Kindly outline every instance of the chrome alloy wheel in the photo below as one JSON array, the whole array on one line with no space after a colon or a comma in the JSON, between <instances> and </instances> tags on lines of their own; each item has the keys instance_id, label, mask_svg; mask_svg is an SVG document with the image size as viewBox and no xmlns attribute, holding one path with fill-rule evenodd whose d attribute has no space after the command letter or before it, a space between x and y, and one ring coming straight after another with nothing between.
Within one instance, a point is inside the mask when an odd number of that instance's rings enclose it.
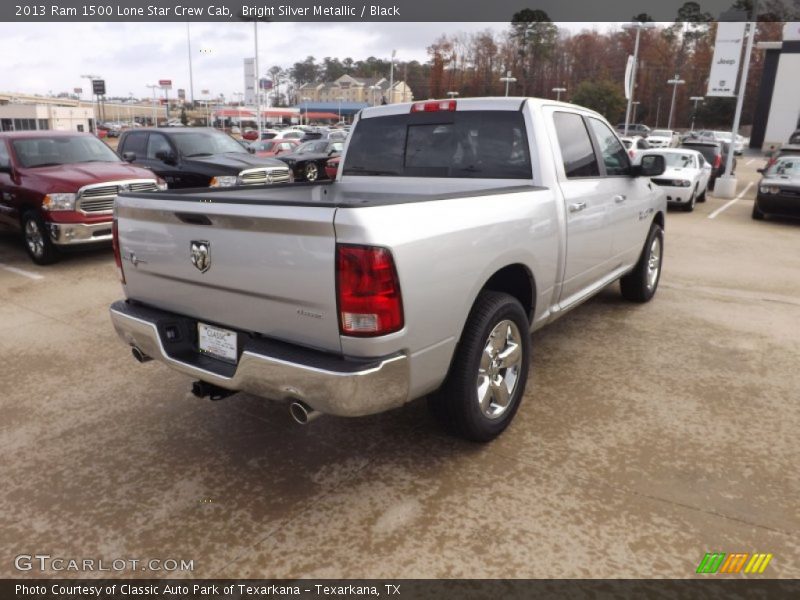
<instances>
[{"instance_id":1,"label":"chrome alloy wheel","mask_svg":"<svg viewBox=\"0 0 800 600\"><path fill-rule=\"evenodd\" d=\"M491 419L496 419L503 415L509 407L511 399L516 389L522 362L522 340L520 332L516 324L509 320L503 320L496 325L489 335L482 353L476 383L477 400L483 415Z\"/></svg>"},{"instance_id":2,"label":"chrome alloy wheel","mask_svg":"<svg viewBox=\"0 0 800 600\"><path fill-rule=\"evenodd\" d=\"M305 172L306 180L310 182L316 181L318 177L318 166L314 163L309 163L306 167Z\"/></svg>"},{"instance_id":3,"label":"chrome alloy wheel","mask_svg":"<svg viewBox=\"0 0 800 600\"><path fill-rule=\"evenodd\" d=\"M45 243L42 232L36 220L30 217L25 224L25 231L24 229L25 240L31 253L38 258L43 256L45 248Z\"/></svg>"},{"instance_id":4,"label":"chrome alloy wheel","mask_svg":"<svg viewBox=\"0 0 800 600\"><path fill-rule=\"evenodd\" d=\"M662 243L660 238L657 234L653 239L651 243L648 259L647 270L647 286L648 290L653 290L657 282L661 266Z\"/></svg>"}]
</instances>

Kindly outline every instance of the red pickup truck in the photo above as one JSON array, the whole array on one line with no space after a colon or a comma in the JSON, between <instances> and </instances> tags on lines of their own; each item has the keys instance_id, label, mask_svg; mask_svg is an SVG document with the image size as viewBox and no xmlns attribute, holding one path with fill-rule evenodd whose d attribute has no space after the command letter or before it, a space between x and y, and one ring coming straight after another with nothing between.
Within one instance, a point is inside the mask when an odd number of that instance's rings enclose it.
<instances>
[{"instance_id":1,"label":"red pickup truck","mask_svg":"<svg viewBox=\"0 0 800 600\"><path fill-rule=\"evenodd\" d=\"M57 260L62 249L112 242L113 206L119 191L154 191L166 188L166 184L151 171L125 163L103 142L91 134L53 131L0 132L0 224L22 232L28 254L36 264L49 264Z\"/></svg>"}]
</instances>

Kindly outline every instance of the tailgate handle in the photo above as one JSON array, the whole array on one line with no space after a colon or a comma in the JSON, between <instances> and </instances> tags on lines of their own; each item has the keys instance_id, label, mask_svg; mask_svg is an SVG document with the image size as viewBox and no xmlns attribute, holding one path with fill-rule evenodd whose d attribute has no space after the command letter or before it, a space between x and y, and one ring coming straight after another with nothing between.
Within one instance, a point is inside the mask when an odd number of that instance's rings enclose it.
<instances>
[{"instance_id":1,"label":"tailgate handle","mask_svg":"<svg viewBox=\"0 0 800 600\"><path fill-rule=\"evenodd\" d=\"M211 221L206 215L189 213L175 213L177 218L181 221L188 224L197 225L204 225L208 226L213 225Z\"/></svg>"}]
</instances>

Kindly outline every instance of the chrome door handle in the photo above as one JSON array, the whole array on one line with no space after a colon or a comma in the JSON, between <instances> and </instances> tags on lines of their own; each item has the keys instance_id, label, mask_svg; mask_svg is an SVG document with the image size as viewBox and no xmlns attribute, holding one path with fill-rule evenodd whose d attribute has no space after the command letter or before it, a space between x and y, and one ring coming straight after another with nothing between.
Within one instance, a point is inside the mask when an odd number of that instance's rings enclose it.
<instances>
[{"instance_id":1,"label":"chrome door handle","mask_svg":"<svg viewBox=\"0 0 800 600\"><path fill-rule=\"evenodd\" d=\"M579 203L574 203L569 205L569 212L573 212L572 213L581 211L585 209L586 208L586 204L585 202L581 202Z\"/></svg>"},{"instance_id":2,"label":"chrome door handle","mask_svg":"<svg viewBox=\"0 0 800 600\"><path fill-rule=\"evenodd\" d=\"M615 196L614 197L614 202L617 203L617 204L622 203L626 200L626 196L624 195L617 195Z\"/></svg>"}]
</instances>

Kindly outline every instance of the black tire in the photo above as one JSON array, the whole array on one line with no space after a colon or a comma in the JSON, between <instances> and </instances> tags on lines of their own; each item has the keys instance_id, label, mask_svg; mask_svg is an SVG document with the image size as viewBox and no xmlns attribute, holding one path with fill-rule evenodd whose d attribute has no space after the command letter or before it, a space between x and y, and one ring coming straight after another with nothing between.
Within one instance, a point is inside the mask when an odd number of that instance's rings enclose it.
<instances>
[{"instance_id":1,"label":"black tire","mask_svg":"<svg viewBox=\"0 0 800 600\"><path fill-rule=\"evenodd\" d=\"M52 242L46 227L38 215L32 211L25 212L21 219L23 240L26 251L33 262L40 265L47 265L56 262L60 256L58 249Z\"/></svg>"},{"instance_id":2,"label":"black tire","mask_svg":"<svg viewBox=\"0 0 800 600\"><path fill-rule=\"evenodd\" d=\"M682 205L682 210L685 212L693 212L696 204L696 195L697 189L695 188L692 192L691 196L689 200L686 204Z\"/></svg>"},{"instance_id":3,"label":"black tire","mask_svg":"<svg viewBox=\"0 0 800 600\"><path fill-rule=\"evenodd\" d=\"M522 306L517 299L505 293L484 291L479 296L472 308L453 359L449 374L441 389L429 397L429 407L439 422L452 433L471 441L488 442L500 435L512 421L522 400L528 375L530 356L530 336L528 319ZM513 366L502 367L503 354L514 362ZM482 388L485 400L482 404L479 397Z\"/></svg>"},{"instance_id":4,"label":"black tire","mask_svg":"<svg viewBox=\"0 0 800 600\"><path fill-rule=\"evenodd\" d=\"M304 177L306 181L311 182L316 181L319 177L319 167L313 162L309 162L304 169Z\"/></svg>"},{"instance_id":5,"label":"black tire","mask_svg":"<svg viewBox=\"0 0 800 600\"><path fill-rule=\"evenodd\" d=\"M620 285L622 296L628 301L643 303L649 301L654 295L657 289L662 269L663 261L664 237L662 228L655 221L651 226L639 259L632 271L627 274L620 279ZM657 247L658 255L654 256ZM655 272L653 279L653 268Z\"/></svg>"},{"instance_id":6,"label":"black tire","mask_svg":"<svg viewBox=\"0 0 800 600\"><path fill-rule=\"evenodd\" d=\"M705 187L703 191L697 198L697 202L702 203L706 202L707 196L708 186Z\"/></svg>"},{"instance_id":7,"label":"black tire","mask_svg":"<svg viewBox=\"0 0 800 600\"><path fill-rule=\"evenodd\" d=\"M752 213L752 219L761 221L765 219L765 214L758 208L758 204L755 200L754 203Z\"/></svg>"}]
</instances>

